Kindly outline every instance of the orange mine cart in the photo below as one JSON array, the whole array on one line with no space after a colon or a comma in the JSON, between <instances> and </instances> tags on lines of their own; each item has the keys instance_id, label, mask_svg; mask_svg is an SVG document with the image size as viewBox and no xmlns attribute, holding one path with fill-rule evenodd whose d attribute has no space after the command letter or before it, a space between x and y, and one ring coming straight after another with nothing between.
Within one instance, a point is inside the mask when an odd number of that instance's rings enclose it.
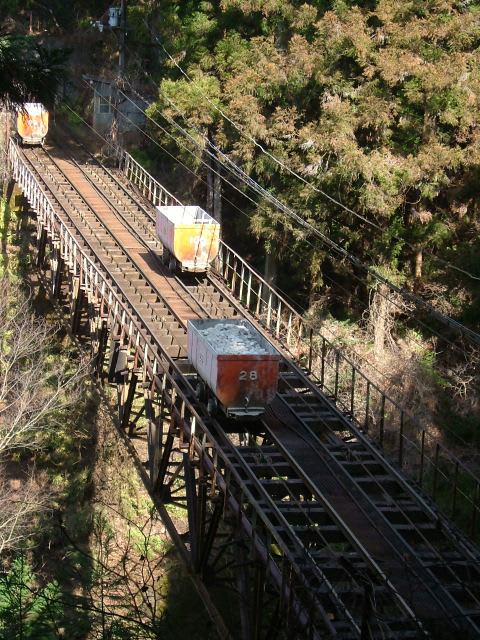
<instances>
[{"instance_id":1,"label":"orange mine cart","mask_svg":"<svg viewBox=\"0 0 480 640\"><path fill-rule=\"evenodd\" d=\"M42 145L48 132L49 120L49 114L42 104L38 103L27 103L17 112L17 131L22 143L32 145Z\"/></svg>"},{"instance_id":2,"label":"orange mine cart","mask_svg":"<svg viewBox=\"0 0 480 640\"><path fill-rule=\"evenodd\" d=\"M178 267L183 271L198 272L205 272L210 268L210 264L217 256L219 251L220 231L220 224L200 207L196 206L157 206L156 231L158 236L164 247L163 259L172 269Z\"/></svg>"}]
</instances>

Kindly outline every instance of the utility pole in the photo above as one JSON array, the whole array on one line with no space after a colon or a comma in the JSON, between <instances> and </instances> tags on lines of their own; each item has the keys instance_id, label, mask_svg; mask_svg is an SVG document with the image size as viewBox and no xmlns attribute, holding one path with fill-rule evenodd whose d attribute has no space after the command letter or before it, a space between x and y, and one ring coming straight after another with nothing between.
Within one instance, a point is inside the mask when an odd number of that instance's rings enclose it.
<instances>
[{"instance_id":1,"label":"utility pole","mask_svg":"<svg viewBox=\"0 0 480 640\"><path fill-rule=\"evenodd\" d=\"M118 40L118 73L112 83L111 98L111 102L113 109L111 130L110 134L114 153L118 150L119 134L119 123L120 125L119 110L120 103L119 94L119 88L123 88L123 81L125 77L126 69L126 50L127 28L127 0L121 0L120 9L118 6L109 8L108 13L108 24L103 21L97 21L92 25L98 28L101 32L105 29L113 31L116 33Z\"/></svg>"},{"instance_id":2,"label":"utility pole","mask_svg":"<svg viewBox=\"0 0 480 640\"><path fill-rule=\"evenodd\" d=\"M119 37L119 74L120 78L124 78L126 67L126 46L127 24L127 0L121 0L120 30Z\"/></svg>"},{"instance_id":3,"label":"utility pole","mask_svg":"<svg viewBox=\"0 0 480 640\"><path fill-rule=\"evenodd\" d=\"M114 152L117 152L120 141L120 128L121 120L119 111L120 105L119 88L123 88L123 82L126 70L126 46L127 24L127 0L121 0L120 19L120 23L116 28L118 31L119 55L119 61L118 74L113 87L113 115L112 130L111 130Z\"/></svg>"}]
</instances>

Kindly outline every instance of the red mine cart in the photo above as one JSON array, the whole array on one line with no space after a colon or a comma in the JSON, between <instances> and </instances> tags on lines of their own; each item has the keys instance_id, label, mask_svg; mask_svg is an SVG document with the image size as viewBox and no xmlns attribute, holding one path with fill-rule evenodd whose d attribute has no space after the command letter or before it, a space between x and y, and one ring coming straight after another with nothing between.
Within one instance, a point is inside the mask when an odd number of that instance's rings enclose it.
<instances>
[{"instance_id":1,"label":"red mine cart","mask_svg":"<svg viewBox=\"0 0 480 640\"><path fill-rule=\"evenodd\" d=\"M218 256L220 237L220 224L198 206L161 206L157 208L156 228L157 234L164 247L164 262L169 264L170 268L178 268L183 271L200 272L209 271L211 262Z\"/></svg>"},{"instance_id":2,"label":"red mine cart","mask_svg":"<svg viewBox=\"0 0 480 640\"><path fill-rule=\"evenodd\" d=\"M189 320L187 327L189 359L201 378L199 389L202 390L203 382L214 395L205 390L209 400L208 404L211 410L218 404L229 417L259 417L273 400L276 394L278 382L280 355L274 347L247 321L234 319L208 319L206 320Z\"/></svg>"}]
</instances>

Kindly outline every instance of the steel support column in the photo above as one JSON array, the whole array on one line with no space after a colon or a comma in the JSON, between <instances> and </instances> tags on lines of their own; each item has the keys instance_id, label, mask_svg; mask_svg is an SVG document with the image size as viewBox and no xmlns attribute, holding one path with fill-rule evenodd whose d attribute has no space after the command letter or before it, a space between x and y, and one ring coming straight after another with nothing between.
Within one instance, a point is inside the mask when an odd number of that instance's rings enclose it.
<instances>
[{"instance_id":1,"label":"steel support column","mask_svg":"<svg viewBox=\"0 0 480 640\"><path fill-rule=\"evenodd\" d=\"M195 471L193 464L189 457L188 453L183 453L183 462L185 478L189 532L191 560L192 567L196 567L198 560L198 513Z\"/></svg>"},{"instance_id":2,"label":"steel support column","mask_svg":"<svg viewBox=\"0 0 480 640\"><path fill-rule=\"evenodd\" d=\"M108 323L106 318L100 317L99 321L97 345L97 352L94 359L93 366L93 372L96 378L100 380L103 384L103 370L105 357L108 338Z\"/></svg>"},{"instance_id":3,"label":"steel support column","mask_svg":"<svg viewBox=\"0 0 480 640\"><path fill-rule=\"evenodd\" d=\"M139 377L139 369L136 370L132 370L130 374L125 398L123 404L123 410L122 410L120 426L123 428L129 427L130 416L131 414L136 390ZM130 437L132 434L129 430Z\"/></svg>"},{"instance_id":4,"label":"steel support column","mask_svg":"<svg viewBox=\"0 0 480 640\"><path fill-rule=\"evenodd\" d=\"M78 334L80 326L81 314L84 297L84 293L81 287L80 278L77 276L73 277L71 295L72 293L71 312L71 330L73 334Z\"/></svg>"},{"instance_id":5,"label":"steel support column","mask_svg":"<svg viewBox=\"0 0 480 640\"><path fill-rule=\"evenodd\" d=\"M42 268L44 267L45 255L46 251L47 239L48 238L46 229L40 224L42 223L37 223L37 239L36 243L37 253L36 263L38 267Z\"/></svg>"},{"instance_id":6,"label":"steel support column","mask_svg":"<svg viewBox=\"0 0 480 640\"><path fill-rule=\"evenodd\" d=\"M54 298L58 298L60 295L64 266L64 262L61 256L60 249L57 242L53 246L51 261L50 268L51 266L51 275L52 277L51 282L52 290L52 294Z\"/></svg>"}]
</instances>

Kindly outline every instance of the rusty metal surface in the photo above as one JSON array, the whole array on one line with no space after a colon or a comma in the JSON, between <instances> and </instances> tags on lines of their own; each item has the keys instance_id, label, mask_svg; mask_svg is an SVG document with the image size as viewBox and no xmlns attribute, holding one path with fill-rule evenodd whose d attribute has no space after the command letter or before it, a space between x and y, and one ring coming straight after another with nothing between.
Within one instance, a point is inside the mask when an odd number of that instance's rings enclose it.
<instances>
[{"instance_id":1,"label":"rusty metal surface","mask_svg":"<svg viewBox=\"0 0 480 640\"><path fill-rule=\"evenodd\" d=\"M163 206L157 207L156 228L157 235L165 247L176 259L182 271L204 272L210 269L210 265L218 255L220 236L220 224L198 207Z\"/></svg>"},{"instance_id":2,"label":"rusty metal surface","mask_svg":"<svg viewBox=\"0 0 480 640\"><path fill-rule=\"evenodd\" d=\"M41 144L48 132L49 122L49 114L40 103L26 103L22 110L17 113L17 131L24 144Z\"/></svg>"},{"instance_id":3,"label":"rusty metal surface","mask_svg":"<svg viewBox=\"0 0 480 640\"><path fill-rule=\"evenodd\" d=\"M280 355L256 330L252 325L244 320L232 320L203 319L188 322L187 331L189 360L221 404L222 409L231 417L260 417L276 396L278 384ZM218 337L209 340L203 335L202 330L228 325L238 327L247 327L247 335L254 336L255 342L262 352L227 353L218 343Z\"/></svg>"}]
</instances>

